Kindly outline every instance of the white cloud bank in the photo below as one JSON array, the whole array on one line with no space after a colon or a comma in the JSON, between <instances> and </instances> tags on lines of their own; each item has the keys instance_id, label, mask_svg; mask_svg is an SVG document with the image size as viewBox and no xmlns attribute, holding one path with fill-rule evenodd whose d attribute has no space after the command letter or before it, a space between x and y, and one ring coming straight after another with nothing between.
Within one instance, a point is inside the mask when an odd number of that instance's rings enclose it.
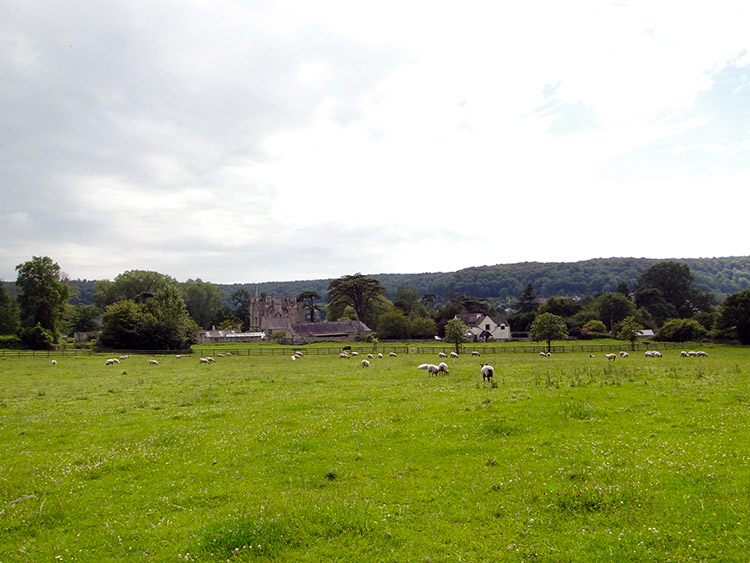
<instances>
[{"instance_id":1,"label":"white cloud bank","mask_svg":"<svg viewBox=\"0 0 750 563\"><path fill-rule=\"evenodd\" d=\"M747 8L743 2L717 2L697 7L677 2L396 3L306 2L26 2L9 0L0 11L0 279L15 280L15 266L35 255L50 255L72 278L111 279L129 268L157 270L183 280L197 277L219 283L324 278L354 273L449 271L467 266L524 261L571 261L610 256L685 257L747 255L741 203L750 181L750 64Z\"/></svg>"}]
</instances>

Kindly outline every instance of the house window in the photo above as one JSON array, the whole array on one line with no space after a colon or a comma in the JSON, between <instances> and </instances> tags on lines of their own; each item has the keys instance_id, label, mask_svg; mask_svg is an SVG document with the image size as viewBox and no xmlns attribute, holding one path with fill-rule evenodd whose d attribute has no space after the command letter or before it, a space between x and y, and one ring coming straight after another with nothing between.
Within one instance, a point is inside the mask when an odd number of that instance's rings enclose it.
<instances>
[{"instance_id":1,"label":"house window","mask_svg":"<svg viewBox=\"0 0 750 563\"><path fill-rule=\"evenodd\" d=\"M490 331L490 324L486 324L485 326L485 330Z\"/></svg>"},{"instance_id":2,"label":"house window","mask_svg":"<svg viewBox=\"0 0 750 563\"><path fill-rule=\"evenodd\" d=\"M501 330L506 330L506 326L503 324L501 324L500 327Z\"/></svg>"}]
</instances>

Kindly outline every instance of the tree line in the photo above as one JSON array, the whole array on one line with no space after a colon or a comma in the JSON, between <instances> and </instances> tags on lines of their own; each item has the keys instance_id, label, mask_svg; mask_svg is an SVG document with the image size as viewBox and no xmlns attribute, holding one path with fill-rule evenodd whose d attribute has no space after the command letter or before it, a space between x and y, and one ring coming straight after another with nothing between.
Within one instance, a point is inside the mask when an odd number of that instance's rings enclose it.
<instances>
[{"instance_id":1,"label":"tree line","mask_svg":"<svg viewBox=\"0 0 750 563\"><path fill-rule=\"evenodd\" d=\"M527 283L517 295L504 301L455 291L443 296L403 284L391 290L377 277L359 273L328 281L324 288L317 285L300 290L296 297L310 322L322 320L360 320L376 332L379 339L393 339L445 337L447 323L463 312L506 316L515 334L526 333L544 341L540 326L550 326L549 315L554 316L557 336L564 325L566 337L587 338L633 334L634 327L658 329L659 338L678 341L723 338L750 342L750 290L745 289L727 296L720 302L713 293L700 289L689 265L675 261L656 261L632 282L619 281L611 291L600 291L589 295L551 296L541 297L533 283ZM63 333L101 331L98 346L126 349L183 349L195 342L199 328L248 329L250 301L256 294L239 285L227 296L219 285L197 279L182 282L159 272L135 270L122 273L113 280L95 281L90 303L80 302L80 285L65 279L58 265L48 257L36 257L18 266L14 295L0 285L0 336L0 346L14 344L38 349L58 344Z\"/></svg>"}]
</instances>

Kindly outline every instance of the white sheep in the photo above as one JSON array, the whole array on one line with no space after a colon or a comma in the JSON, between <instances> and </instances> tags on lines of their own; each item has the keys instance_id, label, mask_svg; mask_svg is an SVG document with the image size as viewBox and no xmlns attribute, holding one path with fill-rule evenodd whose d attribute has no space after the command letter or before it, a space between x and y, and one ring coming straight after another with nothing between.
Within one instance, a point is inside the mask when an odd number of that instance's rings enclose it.
<instances>
[{"instance_id":1,"label":"white sheep","mask_svg":"<svg viewBox=\"0 0 750 563\"><path fill-rule=\"evenodd\" d=\"M439 366L432 364L427 363L429 364L421 364L416 368L422 370L427 370L430 375L435 375L440 372L440 370Z\"/></svg>"},{"instance_id":2,"label":"white sheep","mask_svg":"<svg viewBox=\"0 0 750 563\"><path fill-rule=\"evenodd\" d=\"M355 351L352 351L351 354L351 356L355 357L359 355L359 353Z\"/></svg>"},{"instance_id":3,"label":"white sheep","mask_svg":"<svg viewBox=\"0 0 750 563\"><path fill-rule=\"evenodd\" d=\"M370 367L370 363L368 360L364 359L362 360L361 361L361 367L364 368L368 368Z\"/></svg>"},{"instance_id":4,"label":"white sheep","mask_svg":"<svg viewBox=\"0 0 750 563\"><path fill-rule=\"evenodd\" d=\"M628 353L624 351L620 351L619 354L620 357L623 358L628 358L629 356L629 354Z\"/></svg>"},{"instance_id":5,"label":"white sheep","mask_svg":"<svg viewBox=\"0 0 750 563\"><path fill-rule=\"evenodd\" d=\"M111 358L106 360L106 365L111 365L118 364L120 363L118 359L114 358Z\"/></svg>"},{"instance_id":6,"label":"white sheep","mask_svg":"<svg viewBox=\"0 0 750 563\"><path fill-rule=\"evenodd\" d=\"M174 357L177 359L182 359L182 355L180 354L179 354Z\"/></svg>"},{"instance_id":7,"label":"white sheep","mask_svg":"<svg viewBox=\"0 0 750 563\"><path fill-rule=\"evenodd\" d=\"M377 354L378 358L382 359L383 358L383 354L381 353L379 353Z\"/></svg>"},{"instance_id":8,"label":"white sheep","mask_svg":"<svg viewBox=\"0 0 750 563\"><path fill-rule=\"evenodd\" d=\"M479 357L480 355L481 354L477 351L472 351L471 354L473 356Z\"/></svg>"},{"instance_id":9,"label":"white sheep","mask_svg":"<svg viewBox=\"0 0 750 563\"><path fill-rule=\"evenodd\" d=\"M444 352L440 352L438 355L440 359L444 358L447 358L448 356Z\"/></svg>"},{"instance_id":10,"label":"white sheep","mask_svg":"<svg viewBox=\"0 0 750 563\"><path fill-rule=\"evenodd\" d=\"M451 358L459 358L459 354L455 352L451 352L450 355Z\"/></svg>"},{"instance_id":11,"label":"white sheep","mask_svg":"<svg viewBox=\"0 0 750 563\"><path fill-rule=\"evenodd\" d=\"M389 355L391 357L397 357L397 354L394 352L390 352Z\"/></svg>"},{"instance_id":12,"label":"white sheep","mask_svg":"<svg viewBox=\"0 0 750 563\"><path fill-rule=\"evenodd\" d=\"M539 353L540 357L544 357L547 358L551 357L551 352L543 352L543 351Z\"/></svg>"},{"instance_id":13,"label":"white sheep","mask_svg":"<svg viewBox=\"0 0 750 563\"><path fill-rule=\"evenodd\" d=\"M371 353L367 355L367 358L370 359L374 359L374 355Z\"/></svg>"},{"instance_id":14,"label":"white sheep","mask_svg":"<svg viewBox=\"0 0 750 563\"><path fill-rule=\"evenodd\" d=\"M297 356L295 355L293 355L289 358L293 361L296 361L297 360Z\"/></svg>"},{"instance_id":15,"label":"white sheep","mask_svg":"<svg viewBox=\"0 0 750 563\"><path fill-rule=\"evenodd\" d=\"M706 352L702 351L697 351L695 355L698 357L707 357L708 355Z\"/></svg>"},{"instance_id":16,"label":"white sheep","mask_svg":"<svg viewBox=\"0 0 750 563\"><path fill-rule=\"evenodd\" d=\"M494 369L491 365L487 364L481 364L481 373L484 381L491 382L494 375Z\"/></svg>"},{"instance_id":17,"label":"white sheep","mask_svg":"<svg viewBox=\"0 0 750 563\"><path fill-rule=\"evenodd\" d=\"M152 365L160 365L158 361L154 359L150 359L152 360L149 360L149 364Z\"/></svg>"},{"instance_id":18,"label":"white sheep","mask_svg":"<svg viewBox=\"0 0 750 563\"><path fill-rule=\"evenodd\" d=\"M344 359L348 359L351 357L346 352L342 352L339 354L339 358Z\"/></svg>"},{"instance_id":19,"label":"white sheep","mask_svg":"<svg viewBox=\"0 0 750 563\"><path fill-rule=\"evenodd\" d=\"M605 354L606 359L609 361L615 361L617 357L617 355L615 354Z\"/></svg>"},{"instance_id":20,"label":"white sheep","mask_svg":"<svg viewBox=\"0 0 750 563\"><path fill-rule=\"evenodd\" d=\"M51 366L56 366L57 365L57 361L55 359L51 360Z\"/></svg>"},{"instance_id":21,"label":"white sheep","mask_svg":"<svg viewBox=\"0 0 750 563\"><path fill-rule=\"evenodd\" d=\"M130 358L130 356L128 355L121 355L120 357L119 355L119 360L126 360Z\"/></svg>"},{"instance_id":22,"label":"white sheep","mask_svg":"<svg viewBox=\"0 0 750 563\"><path fill-rule=\"evenodd\" d=\"M200 357L199 359L199 363L202 364L209 364L210 362L208 358L204 357Z\"/></svg>"},{"instance_id":23,"label":"white sheep","mask_svg":"<svg viewBox=\"0 0 750 563\"><path fill-rule=\"evenodd\" d=\"M440 362L438 365L439 371L447 375L451 372L449 372L447 364L444 362Z\"/></svg>"}]
</instances>

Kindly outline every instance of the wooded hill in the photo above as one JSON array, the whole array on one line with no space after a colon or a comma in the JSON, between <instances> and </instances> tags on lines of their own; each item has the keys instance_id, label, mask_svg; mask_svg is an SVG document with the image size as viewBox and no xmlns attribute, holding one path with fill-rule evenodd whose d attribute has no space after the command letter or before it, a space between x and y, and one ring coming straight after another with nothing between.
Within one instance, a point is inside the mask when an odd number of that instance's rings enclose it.
<instances>
[{"instance_id":1,"label":"wooded hill","mask_svg":"<svg viewBox=\"0 0 750 563\"><path fill-rule=\"evenodd\" d=\"M653 265L660 262L672 261L688 265L694 277L693 285L695 289L714 294L719 302L727 295L750 288L750 256L740 257L674 259L667 260L639 258L605 258L574 262L529 262L472 267L452 272L441 272L410 274L365 274L379 280L387 289L388 296L393 296L400 285L415 288L422 294L435 294L438 302L445 300L452 292L476 298L503 301L517 299L529 283L533 285L537 297L594 295L598 293L615 291L621 281L633 288L637 279ZM239 289L279 296L295 296L304 291L317 291L324 299L331 279L270 282L239 284L215 284L228 296ZM95 280L70 280L76 294L71 303L93 304ZM5 281L9 295L17 294L14 281Z\"/></svg>"}]
</instances>

